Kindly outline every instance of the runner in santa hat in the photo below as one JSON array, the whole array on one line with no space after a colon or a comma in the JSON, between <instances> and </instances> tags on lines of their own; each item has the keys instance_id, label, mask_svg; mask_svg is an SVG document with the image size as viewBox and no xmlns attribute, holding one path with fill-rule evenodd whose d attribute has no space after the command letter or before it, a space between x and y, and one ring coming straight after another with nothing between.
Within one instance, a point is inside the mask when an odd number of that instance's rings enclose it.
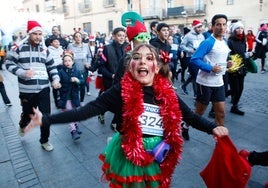
<instances>
[{"instance_id":1,"label":"runner in santa hat","mask_svg":"<svg viewBox=\"0 0 268 188\"><path fill-rule=\"evenodd\" d=\"M28 21L27 28L27 36L9 51L6 60L6 66L8 71L9 71L18 77L19 93L20 103L22 107L22 112L20 116L19 128L18 132L21 137L24 136L24 129L30 121L30 114L33 114L33 108L38 107L43 113L47 114L51 114L50 88L51 84L54 89L59 89L61 86L59 82L60 78L59 79L57 68L54 63L53 57L46 48L43 38L43 34L41 25L36 21ZM40 142L42 147L47 151L53 151L53 146L48 142L50 133L49 127L40 127L41 135ZM50 85L50 81L52 82Z\"/></svg>"},{"instance_id":2,"label":"runner in santa hat","mask_svg":"<svg viewBox=\"0 0 268 188\"><path fill-rule=\"evenodd\" d=\"M202 26L202 23L198 20L193 20L192 27L195 28Z\"/></svg>"},{"instance_id":3,"label":"runner in santa hat","mask_svg":"<svg viewBox=\"0 0 268 188\"><path fill-rule=\"evenodd\" d=\"M28 40L30 35L31 34L36 32L39 31L43 34L43 30L41 25L36 21L32 20L29 20L27 24L27 33L26 37L17 43L15 43L12 47L13 50L20 46ZM46 50L47 48L45 44L44 38L43 35L41 41L39 40L35 41L38 45L41 42L43 50Z\"/></svg>"}]
</instances>

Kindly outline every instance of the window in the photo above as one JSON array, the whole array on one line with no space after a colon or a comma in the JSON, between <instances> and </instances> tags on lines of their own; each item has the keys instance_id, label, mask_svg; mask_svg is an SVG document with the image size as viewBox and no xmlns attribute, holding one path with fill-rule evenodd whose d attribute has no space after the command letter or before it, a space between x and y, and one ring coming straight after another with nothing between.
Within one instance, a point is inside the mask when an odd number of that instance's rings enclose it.
<instances>
[{"instance_id":1,"label":"window","mask_svg":"<svg viewBox=\"0 0 268 188\"><path fill-rule=\"evenodd\" d=\"M114 21L110 20L108 22L108 30L110 34L113 30L113 22Z\"/></svg>"},{"instance_id":2,"label":"window","mask_svg":"<svg viewBox=\"0 0 268 188\"><path fill-rule=\"evenodd\" d=\"M133 4L132 0L128 0L128 10L132 10Z\"/></svg>"},{"instance_id":3,"label":"window","mask_svg":"<svg viewBox=\"0 0 268 188\"><path fill-rule=\"evenodd\" d=\"M168 5L166 6L169 8L173 8L174 6L174 1L172 0L167 0Z\"/></svg>"},{"instance_id":4,"label":"window","mask_svg":"<svg viewBox=\"0 0 268 188\"><path fill-rule=\"evenodd\" d=\"M103 0L103 5L106 6L114 6L115 2L114 4L114 0Z\"/></svg>"},{"instance_id":5,"label":"window","mask_svg":"<svg viewBox=\"0 0 268 188\"><path fill-rule=\"evenodd\" d=\"M83 23L83 27L84 31L89 32L87 33L91 33L91 29L92 31L91 26L91 22L86 22L88 23Z\"/></svg>"},{"instance_id":6,"label":"window","mask_svg":"<svg viewBox=\"0 0 268 188\"><path fill-rule=\"evenodd\" d=\"M204 12L204 1L202 0L195 0L195 5L194 3L195 7L195 11L198 13Z\"/></svg>"},{"instance_id":7,"label":"window","mask_svg":"<svg viewBox=\"0 0 268 188\"><path fill-rule=\"evenodd\" d=\"M227 5L233 5L234 4L234 0L227 0Z\"/></svg>"},{"instance_id":8,"label":"window","mask_svg":"<svg viewBox=\"0 0 268 188\"><path fill-rule=\"evenodd\" d=\"M62 9L63 7L63 13L66 14L68 13L68 9L66 5L64 3Z\"/></svg>"},{"instance_id":9,"label":"window","mask_svg":"<svg viewBox=\"0 0 268 188\"><path fill-rule=\"evenodd\" d=\"M85 8L89 8L90 6L90 0L84 0L84 4Z\"/></svg>"},{"instance_id":10,"label":"window","mask_svg":"<svg viewBox=\"0 0 268 188\"><path fill-rule=\"evenodd\" d=\"M107 0L108 4L110 5L114 4L114 0Z\"/></svg>"},{"instance_id":11,"label":"window","mask_svg":"<svg viewBox=\"0 0 268 188\"><path fill-rule=\"evenodd\" d=\"M36 12L40 12L40 10L39 5L36 5Z\"/></svg>"}]
</instances>

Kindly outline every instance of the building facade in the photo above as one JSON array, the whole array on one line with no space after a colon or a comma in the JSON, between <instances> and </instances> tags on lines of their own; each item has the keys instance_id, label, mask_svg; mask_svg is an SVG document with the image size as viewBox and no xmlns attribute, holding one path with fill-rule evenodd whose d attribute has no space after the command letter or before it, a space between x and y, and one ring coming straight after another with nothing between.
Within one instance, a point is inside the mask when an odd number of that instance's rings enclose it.
<instances>
[{"instance_id":1,"label":"building facade","mask_svg":"<svg viewBox=\"0 0 268 188\"><path fill-rule=\"evenodd\" d=\"M193 19L198 19L203 22L205 26L207 26L214 14L222 13L227 15L230 20L235 19L241 20L247 28L251 27L256 34L258 28L261 23L268 23L267 13L268 7L268 0L186 0L23 0L23 11L30 12L50 13L53 16L47 21L46 25L60 25L63 34L72 34L74 28L81 28L84 32L93 33L99 32L109 34L114 27L122 26L121 21L121 15L127 11L134 11L139 13L143 18L147 27L153 21L165 22L168 24L182 27L191 25ZM54 19L52 18L60 17L61 14L65 19Z\"/></svg>"}]
</instances>

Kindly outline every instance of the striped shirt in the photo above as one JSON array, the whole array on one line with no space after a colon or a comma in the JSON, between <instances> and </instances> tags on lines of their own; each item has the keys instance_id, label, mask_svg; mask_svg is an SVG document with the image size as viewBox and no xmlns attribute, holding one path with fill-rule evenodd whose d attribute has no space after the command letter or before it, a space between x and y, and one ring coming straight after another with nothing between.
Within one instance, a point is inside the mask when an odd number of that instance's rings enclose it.
<instances>
[{"instance_id":1,"label":"striped shirt","mask_svg":"<svg viewBox=\"0 0 268 188\"><path fill-rule=\"evenodd\" d=\"M15 49L8 52L5 64L6 64L7 70L17 76L18 76L19 91L23 93L38 93L45 88L50 86L50 80L59 80L58 72L53 59L49 52L43 49L40 44L35 47L30 45L28 41ZM26 71L30 69L34 70L34 76L30 78L25 76Z\"/></svg>"}]
</instances>

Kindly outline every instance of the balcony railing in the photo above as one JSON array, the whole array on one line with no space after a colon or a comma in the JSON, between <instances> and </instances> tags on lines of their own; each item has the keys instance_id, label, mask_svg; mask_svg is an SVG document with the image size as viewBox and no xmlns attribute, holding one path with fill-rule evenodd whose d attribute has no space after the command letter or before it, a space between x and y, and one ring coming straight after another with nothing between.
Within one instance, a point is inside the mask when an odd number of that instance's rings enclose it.
<instances>
[{"instance_id":1,"label":"balcony railing","mask_svg":"<svg viewBox=\"0 0 268 188\"><path fill-rule=\"evenodd\" d=\"M164 9L166 8L145 9L141 9L141 11L143 18L156 18L163 19L173 17L183 17L187 16L188 17L201 16L206 14L206 6L201 7L187 6L181 6L179 7L175 7Z\"/></svg>"},{"instance_id":2,"label":"balcony railing","mask_svg":"<svg viewBox=\"0 0 268 188\"><path fill-rule=\"evenodd\" d=\"M198 7L190 6L185 6L184 9L186 13L188 16L192 16L205 15L206 13L206 5Z\"/></svg>"}]
</instances>

